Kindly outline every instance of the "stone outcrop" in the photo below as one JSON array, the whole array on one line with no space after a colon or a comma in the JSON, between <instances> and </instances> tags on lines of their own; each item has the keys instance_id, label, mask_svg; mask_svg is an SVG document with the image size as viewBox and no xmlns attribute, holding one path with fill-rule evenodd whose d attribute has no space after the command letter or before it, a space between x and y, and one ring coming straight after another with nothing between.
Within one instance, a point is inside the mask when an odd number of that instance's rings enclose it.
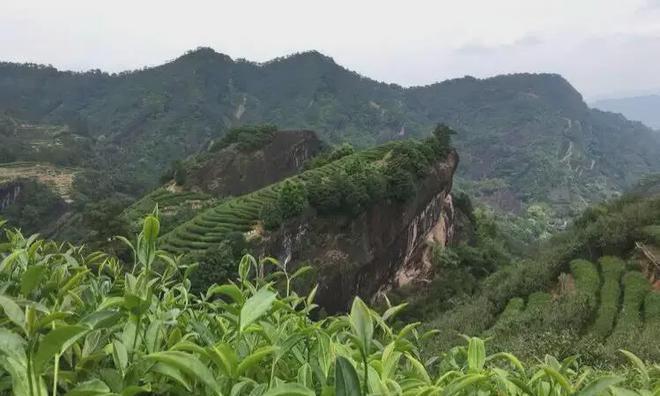
<instances>
[{"instance_id":1,"label":"stone outcrop","mask_svg":"<svg viewBox=\"0 0 660 396\"><path fill-rule=\"evenodd\" d=\"M244 152L233 146L221 150L217 152L204 154L203 161L188 171L187 180L184 188L205 192L217 197L242 195L276 182L300 172L308 160L321 151L323 144L313 131L301 130L278 131L275 138L265 145L257 150Z\"/></svg>"},{"instance_id":2,"label":"stone outcrop","mask_svg":"<svg viewBox=\"0 0 660 396\"><path fill-rule=\"evenodd\" d=\"M317 302L329 312L345 311L355 294L371 299L381 291L407 283L421 280L429 273L429 242L447 244L452 236L453 208L451 196L452 181L458 162L458 155L453 151L445 160L435 164L424 179L418 183L414 196L404 203L383 201L356 217L335 216L331 218L309 215L292 222L270 236L263 245L263 251L276 256L287 265L290 271L303 264L311 264L316 272L319 285Z\"/></svg>"}]
</instances>

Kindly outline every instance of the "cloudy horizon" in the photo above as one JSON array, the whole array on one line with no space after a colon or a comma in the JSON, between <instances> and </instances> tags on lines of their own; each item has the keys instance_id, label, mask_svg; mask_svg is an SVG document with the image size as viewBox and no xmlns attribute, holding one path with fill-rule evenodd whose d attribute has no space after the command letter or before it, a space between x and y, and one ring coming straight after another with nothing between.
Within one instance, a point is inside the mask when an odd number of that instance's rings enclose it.
<instances>
[{"instance_id":1,"label":"cloudy horizon","mask_svg":"<svg viewBox=\"0 0 660 396\"><path fill-rule=\"evenodd\" d=\"M120 0L106 4L76 0L57 2L26 0L5 0L0 18L0 60L51 64L59 69L80 70L98 69L115 72L159 65L199 46L205 46L230 56L260 62L302 51L315 50L333 58L338 64L372 79L407 86L427 84L468 75L482 78L505 73L528 72L547 72L562 74L588 99L660 93L660 11L660 0L596 0L543 2L535 0L467 1L456 4L446 1L410 0L405 6L373 1L320 3L289 0L276 3L252 0L243 2L201 1L175 6L168 2Z\"/></svg>"}]
</instances>

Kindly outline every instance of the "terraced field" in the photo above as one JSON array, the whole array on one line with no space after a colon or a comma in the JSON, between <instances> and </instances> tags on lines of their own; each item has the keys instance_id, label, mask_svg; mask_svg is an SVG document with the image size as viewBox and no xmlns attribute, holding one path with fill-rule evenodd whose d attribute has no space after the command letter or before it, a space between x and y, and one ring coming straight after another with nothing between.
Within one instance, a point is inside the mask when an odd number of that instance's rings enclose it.
<instances>
[{"instance_id":1,"label":"terraced field","mask_svg":"<svg viewBox=\"0 0 660 396\"><path fill-rule=\"evenodd\" d=\"M0 164L0 184L8 183L18 179L33 179L50 186L66 201L70 203L73 182L75 175L81 170L76 168L58 166L46 163L30 162L16 162L12 163Z\"/></svg>"},{"instance_id":2,"label":"terraced field","mask_svg":"<svg viewBox=\"0 0 660 396\"><path fill-rule=\"evenodd\" d=\"M161 187L148 194L127 208L122 215L133 225L136 230L139 229L142 220L147 214L151 213L157 204L162 217L170 217L180 215L185 210L190 213L186 221L193 216L198 211L212 204L214 201L213 197L207 194L199 192L181 191L180 192Z\"/></svg>"},{"instance_id":3,"label":"terraced field","mask_svg":"<svg viewBox=\"0 0 660 396\"><path fill-rule=\"evenodd\" d=\"M278 193L286 180L296 181L304 183L314 177L320 175L325 176L337 172L347 163L353 159L358 158L371 162L383 160L392 149L406 142L392 142L347 156L321 167L315 168L248 194L225 201L205 210L190 220L182 224L163 236L161 240L161 246L164 250L176 253L184 253L194 251L203 251L220 242L231 232L249 232L255 229L261 220L260 216L264 208L271 204L277 199Z\"/></svg>"},{"instance_id":4,"label":"terraced field","mask_svg":"<svg viewBox=\"0 0 660 396\"><path fill-rule=\"evenodd\" d=\"M620 345L620 341L643 331L655 334L660 330L660 291L652 289L649 279L637 270L626 270L626 263L618 257L605 256L600 258L596 264L586 260L573 260L570 265L574 287L570 293L572 298L583 298L583 309L593 311L591 322L583 331L607 343ZM529 295L526 301L519 297L511 299L498 318L497 322L487 331L490 336L513 326L524 326L526 322L541 314L555 300L549 293L537 292Z\"/></svg>"}]
</instances>

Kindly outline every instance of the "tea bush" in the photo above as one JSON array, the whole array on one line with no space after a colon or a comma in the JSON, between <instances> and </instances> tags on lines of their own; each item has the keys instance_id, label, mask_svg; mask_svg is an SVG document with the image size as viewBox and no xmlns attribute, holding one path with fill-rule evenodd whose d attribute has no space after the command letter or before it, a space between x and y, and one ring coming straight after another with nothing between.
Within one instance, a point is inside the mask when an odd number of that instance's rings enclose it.
<instances>
[{"instance_id":1,"label":"tea bush","mask_svg":"<svg viewBox=\"0 0 660 396\"><path fill-rule=\"evenodd\" d=\"M135 244L119 237L135 253L133 262L123 263L103 253L24 236L17 230L4 230L7 237L0 245L0 368L0 393L19 396L92 395L231 395L235 396L388 395L467 395L485 394L530 395L629 395L632 388L651 395L660 391L660 371L625 351L634 368L617 375L580 367L574 358L559 361L549 356L533 366L525 366L514 356L505 352L487 355L483 339L466 337L466 345L455 347L430 360L421 359L420 344L436 332L420 333L419 323L391 326L392 320L406 305L388 306L381 315L356 297L348 314L312 320L310 314L315 311L315 289L307 296L298 295L289 285L304 269L292 274L272 259L258 261L247 255L240 260L236 280L212 286L200 294L191 292L189 276L195 267L182 265L178 259L158 249L159 220L154 215L147 217Z\"/></svg>"}]
</instances>

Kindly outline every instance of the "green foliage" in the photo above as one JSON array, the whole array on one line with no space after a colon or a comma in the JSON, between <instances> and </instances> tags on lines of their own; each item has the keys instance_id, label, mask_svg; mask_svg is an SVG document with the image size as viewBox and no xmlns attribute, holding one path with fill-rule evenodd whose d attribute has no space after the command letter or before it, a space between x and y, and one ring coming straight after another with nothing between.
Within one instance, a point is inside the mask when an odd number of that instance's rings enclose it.
<instances>
[{"instance_id":1,"label":"green foliage","mask_svg":"<svg viewBox=\"0 0 660 396\"><path fill-rule=\"evenodd\" d=\"M41 225L54 220L66 210L66 204L63 200L50 186L35 180L25 179L8 184L10 188L19 188L19 192L15 201L2 210L0 212L3 216L15 226L25 229L28 232L37 232L41 230Z\"/></svg>"},{"instance_id":2,"label":"green foliage","mask_svg":"<svg viewBox=\"0 0 660 396\"><path fill-rule=\"evenodd\" d=\"M600 337L606 337L611 333L617 316L621 291L620 283L622 274L625 268L623 261L616 257L607 256L599 259L600 269L603 280L602 286L600 290L600 304L597 313L596 319L593 326L593 332Z\"/></svg>"},{"instance_id":3,"label":"green foliage","mask_svg":"<svg viewBox=\"0 0 660 396\"><path fill-rule=\"evenodd\" d=\"M347 143L343 143L312 158L306 165L306 169L312 169L317 168L323 166L340 159L346 156L354 154L356 150L353 146Z\"/></svg>"},{"instance_id":4,"label":"green foliage","mask_svg":"<svg viewBox=\"0 0 660 396\"><path fill-rule=\"evenodd\" d=\"M181 161L175 161L173 168L173 175L175 183L180 186L184 185L186 183L187 177L186 169Z\"/></svg>"},{"instance_id":5,"label":"green foliage","mask_svg":"<svg viewBox=\"0 0 660 396\"><path fill-rule=\"evenodd\" d=\"M398 201L404 202L415 194L414 177L403 169L393 167L387 172L388 180L388 196Z\"/></svg>"},{"instance_id":6,"label":"green foliage","mask_svg":"<svg viewBox=\"0 0 660 396\"><path fill-rule=\"evenodd\" d=\"M307 194L305 186L301 183L296 181L286 180L277 194L275 202L271 205L267 205L262 211L261 216L267 229L274 229L280 225L283 221L296 217L301 214L307 205Z\"/></svg>"},{"instance_id":7,"label":"green foliage","mask_svg":"<svg viewBox=\"0 0 660 396\"><path fill-rule=\"evenodd\" d=\"M265 278L265 267L274 262L245 256L239 264L239 279L213 286L201 294L192 293L187 276L192 268L180 265L177 259L157 250L159 222L154 214L146 219L136 245L124 240L135 253L132 271L126 273L118 260L101 252L88 253L82 249L32 238L26 239L18 232L6 230L7 242L0 245L0 279L3 291L0 302L3 320L0 326L0 364L4 369L0 374L4 392L20 396L176 394L181 395L325 395L422 394L469 395L473 394L546 395L549 388L557 396L615 391L613 386L650 393L659 391L660 379L658 372L627 351L625 355L637 371L625 371L626 377L600 374L578 365L574 359L559 361L549 356L539 363L525 367L512 353L487 354L485 342L475 337L427 362L421 355L420 343L435 333L419 333L417 323L395 328L388 322L402 307L390 307L381 315L356 297L349 314L315 321L309 316L315 309L314 292L304 297L288 289L283 294L272 280L284 275L278 271Z\"/></svg>"},{"instance_id":8,"label":"green foliage","mask_svg":"<svg viewBox=\"0 0 660 396\"><path fill-rule=\"evenodd\" d=\"M491 348L517 353L522 359L529 359L541 353L551 353L563 358L579 352L584 361L601 366L620 364L621 359L616 350L626 348L643 357L654 361L660 359L660 349L654 340L660 333L660 327L653 316L640 318L639 306L627 310L639 327L644 319L642 334L631 328L620 337L611 336L605 341L595 333L595 323L601 314L600 299L613 290L610 286L601 287L600 275L593 265L580 265L576 276L576 287L588 292L572 293L570 277L561 274L568 272L571 261L577 258L595 259L608 255L627 257L634 252L634 242L644 239L641 230L646 226L656 224L660 214L660 198L651 196L625 197L600 205L568 228L543 242L529 253L530 259L514 260L511 264L502 266L481 281L472 295L452 300L449 304L426 303L429 327L440 329L440 334L427 348L437 350L444 350L461 342L454 334L496 334ZM552 290L556 297L537 320L512 322L509 326L496 326L499 317L509 300L536 292ZM617 300L615 328L631 322L621 318L623 310ZM640 290L648 290L648 280L645 287L640 279ZM610 275L603 274L603 285Z\"/></svg>"},{"instance_id":9,"label":"green foliage","mask_svg":"<svg viewBox=\"0 0 660 396\"><path fill-rule=\"evenodd\" d=\"M249 245L242 233L236 232L232 232L227 235L225 239L214 245L204 252L196 252L185 257L185 262L197 265L197 268L190 274L191 290L195 292L204 292L210 285L223 283L236 277L236 264L247 252Z\"/></svg>"},{"instance_id":10,"label":"green foliage","mask_svg":"<svg viewBox=\"0 0 660 396\"><path fill-rule=\"evenodd\" d=\"M213 152L218 151L235 143L240 150L247 151L252 151L261 148L271 140L277 130L276 125L267 124L262 125L256 125L242 126L229 129L221 139L211 145L209 150Z\"/></svg>"},{"instance_id":11,"label":"green foliage","mask_svg":"<svg viewBox=\"0 0 660 396\"><path fill-rule=\"evenodd\" d=\"M285 214L291 216L299 214L301 208L305 208L303 196L307 198L308 204L321 215L357 215L390 196L388 177L385 170L401 158L394 152L416 152L427 143L412 140L389 143L348 155L321 167L308 170L298 175L245 195L224 201L199 213L164 236L164 248L169 251L176 252L202 251L221 241L227 232L249 232L262 224L271 229L276 228L285 218ZM435 161L442 161L447 153L438 151L434 156ZM432 166L430 157L424 160L428 167Z\"/></svg>"},{"instance_id":12,"label":"green foliage","mask_svg":"<svg viewBox=\"0 0 660 396\"><path fill-rule=\"evenodd\" d=\"M575 286L578 292L584 294L594 305L597 299L597 294L600 289L600 277L597 269L595 265L589 261L581 259L577 259L570 262L570 268L575 280Z\"/></svg>"},{"instance_id":13,"label":"green foliage","mask_svg":"<svg viewBox=\"0 0 660 396\"><path fill-rule=\"evenodd\" d=\"M612 336L615 341L617 337L624 337L629 338L631 334L635 334L635 332L639 331L642 325L641 309L645 298L650 289L649 281L639 272L635 271L629 271L623 277L622 281L624 290L622 306Z\"/></svg>"}]
</instances>

